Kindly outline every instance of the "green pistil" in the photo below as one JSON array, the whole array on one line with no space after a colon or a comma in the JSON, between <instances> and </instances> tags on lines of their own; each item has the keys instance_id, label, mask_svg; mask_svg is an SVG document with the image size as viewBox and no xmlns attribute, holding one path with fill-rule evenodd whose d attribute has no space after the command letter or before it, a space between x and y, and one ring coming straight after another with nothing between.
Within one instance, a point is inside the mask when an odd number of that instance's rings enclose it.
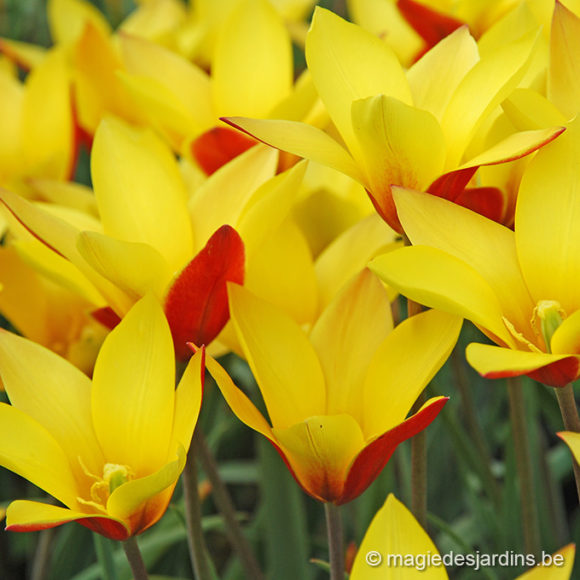
<instances>
[{"instance_id":1,"label":"green pistil","mask_svg":"<svg viewBox=\"0 0 580 580\"><path fill-rule=\"evenodd\" d=\"M103 479L109 484L109 493L111 493L120 486L128 481L129 477L129 470L127 466L116 464L108 463L104 465L103 474Z\"/></svg>"},{"instance_id":2,"label":"green pistil","mask_svg":"<svg viewBox=\"0 0 580 580\"><path fill-rule=\"evenodd\" d=\"M537 303L535 310L535 313L540 321L541 331L546 346L546 350L549 354L551 351L551 342L553 335L557 329L562 323L565 314L559 302L551 300L542 300Z\"/></svg>"}]
</instances>

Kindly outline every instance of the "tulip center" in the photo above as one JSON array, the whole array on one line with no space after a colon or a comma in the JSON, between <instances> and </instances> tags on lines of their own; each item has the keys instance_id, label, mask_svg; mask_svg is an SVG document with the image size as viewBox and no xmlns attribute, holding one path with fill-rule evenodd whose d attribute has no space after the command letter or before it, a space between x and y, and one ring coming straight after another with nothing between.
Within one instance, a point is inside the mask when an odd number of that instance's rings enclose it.
<instances>
[{"instance_id":1,"label":"tulip center","mask_svg":"<svg viewBox=\"0 0 580 580\"><path fill-rule=\"evenodd\" d=\"M106 463L103 468L102 476L97 476L89 472L81 462L83 470L94 482L90 488L90 500L86 500L81 498L76 498L81 504L95 508L99 511L106 513L106 506L109 496L119 487L131 479L133 474L129 466L112 463Z\"/></svg>"},{"instance_id":2,"label":"tulip center","mask_svg":"<svg viewBox=\"0 0 580 580\"><path fill-rule=\"evenodd\" d=\"M546 352L551 353L551 342L553 335L557 329L562 323L566 315L559 302L552 300L539 300L534 309L532 320L532 325L536 328L539 321L541 333L545 343Z\"/></svg>"}]
</instances>

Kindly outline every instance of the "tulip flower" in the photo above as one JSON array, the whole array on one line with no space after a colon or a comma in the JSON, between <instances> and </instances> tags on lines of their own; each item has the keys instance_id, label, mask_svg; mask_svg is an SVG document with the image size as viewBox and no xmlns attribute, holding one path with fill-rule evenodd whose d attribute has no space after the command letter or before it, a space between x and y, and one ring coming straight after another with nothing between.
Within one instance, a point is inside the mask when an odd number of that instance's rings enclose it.
<instances>
[{"instance_id":1,"label":"tulip flower","mask_svg":"<svg viewBox=\"0 0 580 580\"><path fill-rule=\"evenodd\" d=\"M561 127L514 133L501 141L474 152L469 146L491 113L516 87L523 77L534 46L536 31L532 30L519 39L480 57L474 40L465 27L456 30L425 55L406 74L390 48L371 34L328 11L317 8L306 43L306 58L315 86L340 136L338 140L315 127L289 120L266 120L235 117L224 119L230 124L272 146L331 166L358 181L366 188L377 211L394 230L403 232L392 198L391 185L397 185L431 193L470 207L478 197L468 184L479 167L513 160L526 155L553 139L563 131ZM486 190L485 214L495 218L502 214L503 200L497 191Z\"/></svg>"},{"instance_id":2,"label":"tulip flower","mask_svg":"<svg viewBox=\"0 0 580 580\"><path fill-rule=\"evenodd\" d=\"M191 360L176 390L175 385L175 360L170 330L160 305L149 295L140 300L106 339L97 359L92 382L71 364L39 345L5 331L0 331L0 373L12 405L0 404L0 427L3 443L0 453L0 464L25 478L54 497L58 504L24 500L13 501L7 509L7 529L13 531L31 531L44 529L75 521L109 538L123 540L142 532L159 520L165 511L184 464L201 403L203 380L203 349Z\"/></svg>"},{"instance_id":3,"label":"tulip flower","mask_svg":"<svg viewBox=\"0 0 580 580\"><path fill-rule=\"evenodd\" d=\"M320 501L340 505L353 499L365 490L380 472L398 445L429 425L447 401L446 397L433 397L412 417L405 418L416 398L446 359L456 341L461 325L460 318L433 311L426 312L407 320L393 330L388 297L379 280L366 269L351 280L324 311L307 337L299 326L284 313L238 285L229 284L230 312L244 354L255 376L269 414L270 424L216 362L208 357L207 365L231 408L243 422L269 439L279 452L298 483L308 494Z\"/></svg>"},{"instance_id":4,"label":"tulip flower","mask_svg":"<svg viewBox=\"0 0 580 580\"><path fill-rule=\"evenodd\" d=\"M381 278L412 299L432 307L462 315L477 325L497 345L469 344L466 354L471 365L486 377L506 377L526 374L550 386L563 387L580 376L580 353L577 342L580 304L575 284L580 271L578 257L580 239L577 226L580 141L580 122L575 119L561 137L541 150L530 163L523 177L517 202L514 232L481 216L441 199L416 192L397 190L395 196L399 214L413 246L374 259L371 267Z\"/></svg>"},{"instance_id":5,"label":"tulip flower","mask_svg":"<svg viewBox=\"0 0 580 580\"><path fill-rule=\"evenodd\" d=\"M384 504L373 519L358 550L350 576L350 580L397 580L418 579L435 580L448 578L445 561L425 531L415 519L411 513L393 494L389 494ZM551 556L551 564L540 564L521 575L515 580L569 580L574 566L575 544L569 544ZM455 553L456 561L461 558L463 567L469 566L475 573L481 574L486 554L475 553L469 554Z\"/></svg>"}]
</instances>

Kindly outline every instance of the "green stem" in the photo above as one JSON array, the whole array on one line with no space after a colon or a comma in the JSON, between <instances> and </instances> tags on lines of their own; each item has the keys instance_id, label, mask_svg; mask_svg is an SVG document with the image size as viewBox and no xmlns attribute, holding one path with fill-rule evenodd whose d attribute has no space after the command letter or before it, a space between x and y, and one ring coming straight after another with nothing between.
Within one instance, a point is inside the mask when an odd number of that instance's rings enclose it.
<instances>
[{"instance_id":1,"label":"green stem","mask_svg":"<svg viewBox=\"0 0 580 580\"><path fill-rule=\"evenodd\" d=\"M101 570L101 576L103 580L117 580L118 577L113 556L113 549L111 541L105 537L93 532L93 538L95 550Z\"/></svg>"},{"instance_id":2,"label":"green stem","mask_svg":"<svg viewBox=\"0 0 580 580\"><path fill-rule=\"evenodd\" d=\"M411 439L411 510L416 519L425 530L427 526L427 465L426 442L426 434L423 429ZM417 400L413 407L412 413L417 412L427 399L425 390L423 391Z\"/></svg>"},{"instance_id":3,"label":"green stem","mask_svg":"<svg viewBox=\"0 0 580 580\"><path fill-rule=\"evenodd\" d=\"M201 505L199 499L197 469L195 447L192 440L183 474L183 481L185 505L185 511L188 534L188 544L192 566L196 580L212 580L207 551L203 534ZM199 429L197 427L194 436L194 441L198 434Z\"/></svg>"},{"instance_id":4,"label":"green stem","mask_svg":"<svg viewBox=\"0 0 580 580\"><path fill-rule=\"evenodd\" d=\"M526 420L522 386L518 377L508 379L508 388L510 408L510 413L520 491L520 496L525 552L539 556L540 552L540 544L538 514L534 496L532 464Z\"/></svg>"},{"instance_id":5,"label":"green stem","mask_svg":"<svg viewBox=\"0 0 580 580\"><path fill-rule=\"evenodd\" d=\"M215 459L208 445L203 433L200 428L196 433L194 445L206 475L211 483L213 498L224 520L226 532L231 543L238 555L247 577L256 580L262 580L264 576L249 544L242 532L236 514L236 510L228 490L219 473Z\"/></svg>"},{"instance_id":6,"label":"green stem","mask_svg":"<svg viewBox=\"0 0 580 580\"><path fill-rule=\"evenodd\" d=\"M330 574L330 580L344 580L344 568L345 562L343 538L341 514L339 506L329 503L324 503L327 529L329 552Z\"/></svg>"},{"instance_id":7,"label":"green stem","mask_svg":"<svg viewBox=\"0 0 580 580\"><path fill-rule=\"evenodd\" d=\"M478 463L481 469L481 473L485 480L485 486L495 507L499 509L501 502L501 496L499 487L491 469L491 456L483 434L475 408L472 392L468 384L468 379L463 361L459 354L455 348L450 358L453 372L455 379L454 384L458 387L465 422L478 453L480 460Z\"/></svg>"},{"instance_id":8,"label":"green stem","mask_svg":"<svg viewBox=\"0 0 580 580\"><path fill-rule=\"evenodd\" d=\"M55 532L54 527L40 532L34 558L31 575L31 580L44 580L47 578L49 570L49 564L52 553L51 547Z\"/></svg>"},{"instance_id":9,"label":"green stem","mask_svg":"<svg viewBox=\"0 0 580 580\"><path fill-rule=\"evenodd\" d=\"M562 388L555 388L555 390L565 429L572 432L580 433L580 420L576 403L572 384L571 383ZM578 498L580 499L580 467L577 462L573 459L573 466Z\"/></svg>"},{"instance_id":10,"label":"green stem","mask_svg":"<svg viewBox=\"0 0 580 580\"><path fill-rule=\"evenodd\" d=\"M133 536L122 542L122 544L133 574L133 580L148 580L148 575L136 538Z\"/></svg>"}]
</instances>

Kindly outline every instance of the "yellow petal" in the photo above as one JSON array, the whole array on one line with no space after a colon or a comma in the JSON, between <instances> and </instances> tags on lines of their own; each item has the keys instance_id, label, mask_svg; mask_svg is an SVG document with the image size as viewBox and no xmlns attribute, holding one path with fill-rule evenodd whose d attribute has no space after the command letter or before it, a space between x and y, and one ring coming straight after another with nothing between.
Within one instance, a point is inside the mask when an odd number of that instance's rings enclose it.
<instances>
[{"instance_id":1,"label":"yellow petal","mask_svg":"<svg viewBox=\"0 0 580 580\"><path fill-rule=\"evenodd\" d=\"M145 2L140 4L137 9L130 13L125 19L119 28L119 31L163 44L172 44L172 35L185 23L186 17L186 8L181 0L161 0L163 1Z\"/></svg>"},{"instance_id":2,"label":"yellow petal","mask_svg":"<svg viewBox=\"0 0 580 580\"><path fill-rule=\"evenodd\" d=\"M424 579L434 580L448 578L445 568L440 561L438 566L427 566L422 570L417 569L422 565L420 559L426 559L426 555L438 555L439 552L427 534L421 527L410 512L393 494L389 494L384 505L377 513L373 519L358 550L351 573L351 580L375 580L382 578L391 580ZM416 567L405 565L405 557L410 557L420 565Z\"/></svg>"},{"instance_id":3,"label":"yellow petal","mask_svg":"<svg viewBox=\"0 0 580 580\"><path fill-rule=\"evenodd\" d=\"M562 432L558 434L566 443L570 449L576 461L580 464L580 433L570 432Z\"/></svg>"},{"instance_id":4,"label":"yellow petal","mask_svg":"<svg viewBox=\"0 0 580 580\"><path fill-rule=\"evenodd\" d=\"M182 447L188 451L201 406L203 390L203 380L205 369L203 365L204 355L204 351L200 350L190 359L177 388L175 394L175 413L172 438L173 443L177 448Z\"/></svg>"},{"instance_id":5,"label":"yellow petal","mask_svg":"<svg viewBox=\"0 0 580 580\"><path fill-rule=\"evenodd\" d=\"M495 336L497 341L513 344L513 339L503 324L501 307L497 297L487 281L473 268L457 258L438 249L424 246L416 246L397 250L374 259L369 266L380 278L409 298L422 304L464 317L484 328Z\"/></svg>"},{"instance_id":6,"label":"yellow petal","mask_svg":"<svg viewBox=\"0 0 580 580\"><path fill-rule=\"evenodd\" d=\"M304 421L283 429L274 427L273 432L296 478L309 494L322 501L333 501L340 498L349 466L364 444L363 436L359 426L353 417L347 414L329 415L307 417Z\"/></svg>"},{"instance_id":7,"label":"yellow petal","mask_svg":"<svg viewBox=\"0 0 580 580\"><path fill-rule=\"evenodd\" d=\"M573 121L562 135L538 152L529 165L522 179L516 211L516 239L519 260L528 286L535 301L542 299L557 300L568 315L580 307L580 302L575 286L580 266L580 254L576 250L580 245L580 231L577 226L580 219L580 207L577 201L577 192L580 187L580 175L577 164L580 153L580 119ZM546 191L550 191L549 203L546 203Z\"/></svg>"},{"instance_id":8,"label":"yellow petal","mask_svg":"<svg viewBox=\"0 0 580 580\"><path fill-rule=\"evenodd\" d=\"M550 38L550 59L548 71L548 79L547 96L567 118L573 117L580 110L580 70L577 60L574 56L580 51L580 18L560 2L555 2Z\"/></svg>"},{"instance_id":9,"label":"yellow petal","mask_svg":"<svg viewBox=\"0 0 580 580\"><path fill-rule=\"evenodd\" d=\"M336 141L322 130L307 124L294 121L249 119L240 117L232 117L225 120L231 125L238 128L268 145L317 162L342 172L360 182L364 181L362 175L349 153Z\"/></svg>"},{"instance_id":10,"label":"yellow petal","mask_svg":"<svg viewBox=\"0 0 580 580\"><path fill-rule=\"evenodd\" d=\"M508 98L502 102L502 107L509 119L519 131L532 130L551 127L565 124L566 119L553 103L552 103L544 96L534 90L520 87L514 90Z\"/></svg>"},{"instance_id":11,"label":"yellow petal","mask_svg":"<svg viewBox=\"0 0 580 580\"><path fill-rule=\"evenodd\" d=\"M408 84L402 68L393 51L372 34L353 24L349 23L327 10L317 7L306 42L306 59L316 87L320 96L349 149L356 155L357 148L352 129L351 114L351 105L353 101L380 94L394 97L406 103L411 103L411 96Z\"/></svg>"},{"instance_id":12,"label":"yellow petal","mask_svg":"<svg viewBox=\"0 0 580 580\"><path fill-rule=\"evenodd\" d=\"M290 213L308 164L304 161L299 163L291 169L270 179L259 187L242 210L236 229L244 241L246 260L250 261L254 253L259 250L261 244L279 228Z\"/></svg>"},{"instance_id":13,"label":"yellow petal","mask_svg":"<svg viewBox=\"0 0 580 580\"><path fill-rule=\"evenodd\" d=\"M13 247L0 247L0 311L20 333L39 343L45 343L49 335L49 330L46 326L46 319L48 306L47 301L47 296L42 292L43 288L39 275L21 259Z\"/></svg>"},{"instance_id":14,"label":"yellow petal","mask_svg":"<svg viewBox=\"0 0 580 580\"><path fill-rule=\"evenodd\" d=\"M507 44L478 62L463 79L450 100L442 119L442 126L448 147L447 168L451 169L460 164L467 145L483 121L484 117L506 98L522 78L537 35L533 31L517 41Z\"/></svg>"},{"instance_id":15,"label":"yellow petal","mask_svg":"<svg viewBox=\"0 0 580 580\"><path fill-rule=\"evenodd\" d=\"M100 274L109 280L135 301L151 290L160 301L164 296L166 288L171 280L172 274L168 265L156 249L147 244L127 242L93 232L82 232L78 239L78 249L87 262Z\"/></svg>"},{"instance_id":16,"label":"yellow petal","mask_svg":"<svg viewBox=\"0 0 580 580\"><path fill-rule=\"evenodd\" d=\"M375 352L364 381L363 399L361 404L365 418L361 421L366 439L382 434L403 421L420 393L441 367L448 357L458 338L462 323L461 317L437 311L430 310L411 317L402 322L382 342Z\"/></svg>"},{"instance_id":17,"label":"yellow petal","mask_svg":"<svg viewBox=\"0 0 580 580\"><path fill-rule=\"evenodd\" d=\"M516 160L538 149L542 146L550 142L561 134L565 128L562 127L551 127L551 128L527 131L523 131L512 134L490 148L463 164L460 169L485 165L491 165Z\"/></svg>"},{"instance_id":18,"label":"yellow petal","mask_svg":"<svg viewBox=\"0 0 580 580\"><path fill-rule=\"evenodd\" d=\"M550 559L550 563L547 563L548 558L546 556L546 564L541 564L519 576L516 580L570 580L574 566L575 548L575 544L569 544L551 555ZM561 432L559 435L566 440ZM569 432L567 435L576 435Z\"/></svg>"},{"instance_id":19,"label":"yellow petal","mask_svg":"<svg viewBox=\"0 0 580 580\"><path fill-rule=\"evenodd\" d=\"M517 376L530 373L551 364L567 358L570 354L554 354L517 350L476 343L471 343L466 350L466 358L470 365L482 375L491 378L510 376ZM580 357L577 358L580 363Z\"/></svg>"},{"instance_id":20,"label":"yellow petal","mask_svg":"<svg viewBox=\"0 0 580 580\"><path fill-rule=\"evenodd\" d=\"M0 431L3 443L0 453L0 465L25 478L59 500L66 505L76 506L77 486L71 470L69 459L61 447L47 429L26 414L15 407L1 403L0 408Z\"/></svg>"},{"instance_id":21,"label":"yellow petal","mask_svg":"<svg viewBox=\"0 0 580 580\"><path fill-rule=\"evenodd\" d=\"M214 232L220 227L225 224L236 226L241 212L252 197L257 188L275 175L278 156L277 152L262 146L252 148L225 165L209 177L194 193L189 203L189 211L195 235L196 248L201 249Z\"/></svg>"},{"instance_id":22,"label":"yellow petal","mask_svg":"<svg viewBox=\"0 0 580 580\"><path fill-rule=\"evenodd\" d=\"M98 211L93 192L89 187L75 182L67 182L44 179L36 179L30 182L34 191L38 193L40 199L44 199L51 203L76 209L93 217L98 218Z\"/></svg>"},{"instance_id":23,"label":"yellow petal","mask_svg":"<svg viewBox=\"0 0 580 580\"><path fill-rule=\"evenodd\" d=\"M22 112L22 131L26 138L24 144L24 155L29 175L39 176L62 180L70 178L73 155L73 125L68 71L64 53L54 49L30 74L27 80Z\"/></svg>"},{"instance_id":24,"label":"yellow petal","mask_svg":"<svg viewBox=\"0 0 580 580\"><path fill-rule=\"evenodd\" d=\"M393 325L390 304L385 290L378 278L367 269L363 269L336 297L320 316L310 334L310 339L317 352L326 381L327 391L326 415L347 413L362 422L362 400L360 392L369 363L379 345L392 329Z\"/></svg>"},{"instance_id":25,"label":"yellow petal","mask_svg":"<svg viewBox=\"0 0 580 580\"><path fill-rule=\"evenodd\" d=\"M440 121L444 112L454 92L468 71L479 61L478 46L465 25L450 34L423 56L409 69L407 76L413 97L413 102L416 107L429 111Z\"/></svg>"},{"instance_id":26,"label":"yellow petal","mask_svg":"<svg viewBox=\"0 0 580 580\"><path fill-rule=\"evenodd\" d=\"M241 286L229 284L230 309L232 320L245 355L259 386L273 426L279 429L284 429L308 417L325 412L325 384L321 368L315 352L302 330L287 314L255 296Z\"/></svg>"},{"instance_id":27,"label":"yellow petal","mask_svg":"<svg viewBox=\"0 0 580 580\"><path fill-rule=\"evenodd\" d=\"M107 337L98 356L94 369L92 397L93 423L104 454L109 462L132 466L137 477L150 473L165 464L172 430L174 411L174 353L170 330L160 305L151 295L147 295L134 306L120 323Z\"/></svg>"},{"instance_id":28,"label":"yellow petal","mask_svg":"<svg viewBox=\"0 0 580 580\"><path fill-rule=\"evenodd\" d=\"M420 190L424 189L442 173L445 159L445 143L440 126L431 113L409 106L398 100L384 95L377 96L355 101L352 106L353 131L363 151L361 161L366 168L371 193L382 207L389 195L391 185L401 185ZM392 207L392 199L388 204Z\"/></svg>"},{"instance_id":29,"label":"yellow petal","mask_svg":"<svg viewBox=\"0 0 580 580\"><path fill-rule=\"evenodd\" d=\"M3 38L0 41L0 51L5 55L9 56L10 60L27 70L31 70L40 64L46 55L48 49L42 46L20 41Z\"/></svg>"},{"instance_id":30,"label":"yellow petal","mask_svg":"<svg viewBox=\"0 0 580 580\"><path fill-rule=\"evenodd\" d=\"M269 238L264 239L259 249L246 264L245 286L261 298L282 309L300 324L311 323L318 313L318 300L315 271L311 253L304 235L292 219L288 217Z\"/></svg>"},{"instance_id":31,"label":"yellow petal","mask_svg":"<svg viewBox=\"0 0 580 580\"><path fill-rule=\"evenodd\" d=\"M365 267L371 259L389 250L396 248L399 244L396 240L398 236L377 214L373 213L357 223L334 240L318 257L315 264L316 275L318 281L321 310L325 307L342 286L352 277Z\"/></svg>"},{"instance_id":32,"label":"yellow petal","mask_svg":"<svg viewBox=\"0 0 580 580\"><path fill-rule=\"evenodd\" d=\"M270 3L265 0L245 0L238 3L229 15L222 28L216 44L214 58L212 64L212 77L217 116L230 115L240 115L259 118L267 116L274 107L290 93L293 72L291 42L284 24Z\"/></svg>"},{"instance_id":33,"label":"yellow petal","mask_svg":"<svg viewBox=\"0 0 580 580\"><path fill-rule=\"evenodd\" d=\"M154 43L138 37L121 34L120 39L120 44L123 57L128 73L142 77L156 80L173 95L195 120L198 127L202 130L208 129L215 124L216 115L213 109L210 81L208 74L192 63L171 51Z\"/></svg>"},{"instance_id":34,"label":"yellow petal","mask_svg":"<svg viewBox=\"0 0 580 580\"><path fill-rule=\"evenodd\" d=\"M104 515L94 515L68 509L50 504L32 501L22 500L13 502L8 506L7 513L7 528L19 531L35 531L53 527L68 522L79 520L107 520L114 525L113 530L119 534L118 539L126 539L129 533L124 524L118 520Z\"/></svg>"},{"instance_id":35,"label":"yellow petal","mask_svg":"<svg viewBox=\"0 0 580 580\"><path fill-rule=\"evenodd\" d=\"M231 378L219 363L212 357L206 354L206 365L208 370L216 382L225 399L229 406L239 419L248 426L273 441L272 430L267 421L250 400L233 382Z\"/></svg>"},{"instance_id":36,"label":"yellow petal","mask_svg":"<svg viewBox=\"0 0 580 580\"><path fill-rule=\"evenodd\" d=\"M435 247L459 259L479 273L487 282L499 301L503 315L530 341L535 342L535 334L530 323L530 314L536 304L531 299L520 270L513 232L507 228L446 200L427 194L418 193L396 189L394 194L400 218L411 241L415 244ZM494 329L488 329L497 334Z\"/></svg>"},{"instance_id":37,"label":"yellow petal","mask_svg":"<svg viewBox=\"0 0 580 580\"><path fill-rule=\"evenodd\" d=\"M91 383L88 377L70 363L47 349L33 342L5 331L0 333L0 368L5 389L13 405L44 427L65 452L69 458L70 466L68 470L80 476L81 466L78 462L78 457L82 457L87 468L94 473L101 470L102 455L92 427L90 404Z\"/></svg>"},{"instance_id":38,"label":"yellow petal","mask_svg":"<svg viewBox=\"0 0 580 580\"><path fill-rule=\"evenodd\" d=\"M178 458L166 464L160 469L146 476L131 480L117 487L109 497L107 503L107 512L115 518L124 520L141 510L146 513L145 518L151 526L155 518L152 513L147 513L147 506L143 504L168 488L174 486L185 465L186 459L185 451L182 446L178 451ZM158 518L163 512L154 515Z\"/></svg>"},{"instance_id":39,"label":"yellow petal","mask_svg":"<svg viewBox=\"0 0 580 580\"><path fill-rule=\"evenodd\" d=\"M103 33L110 34L110 27L105 18L94 5L85 0L50 0L48 3L48 9L47 14L52 37L55 43L71 44L80 37L88 21Z\"/></svg>"},{"instance_id":40,"label":"yellow petal","mask_svg":"<svg viewBox=\"0 0 580 580\"><path fill-rule=\"evenodd\" d=\"M580 354L580 309L566 318L553 334L550 347L551 352L555 354Z\"/></svg>"},{"instance_id":41,"label":"yellow petal","mask_svg":"<svg viewBox=\"0 0 580 580\"><path fill-rule=\"evenodd\" d=\"M153 133L132 128L116 120L110 119L102 122L95 136L91 159L94 188L105 233L124 241L141 242L153 246L167 261L172 271L179 271L191 258L193 247L192 233L186 206L186 192L173 154Z\"/></svg>"}]
</instances>

